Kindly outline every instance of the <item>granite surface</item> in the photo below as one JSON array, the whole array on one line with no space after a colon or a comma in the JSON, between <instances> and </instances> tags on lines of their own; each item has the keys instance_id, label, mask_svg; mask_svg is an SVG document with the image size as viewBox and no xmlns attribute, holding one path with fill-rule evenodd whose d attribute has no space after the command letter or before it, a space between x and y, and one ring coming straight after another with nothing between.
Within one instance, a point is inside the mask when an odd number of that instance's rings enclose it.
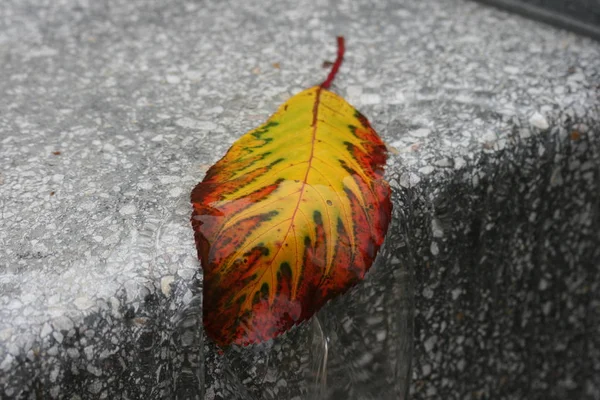
<instances>
[{"instance_id":1,"label":"granite surface","mask_svg":"<svg viewBox=\"0 0 600 400\"><path fill-rule=\"evenodd\" d=\"M309 7L294 1L263 2L148 1L4 0L0 12L0 398L60 398L353 399L410 398L600 398L600 224L599 215L600 149L600 45L592 40L467 1L424 0L420 2L314 1ZM346 35L348 56L332 88L364 113L391 148L387 175L394 190L394 223L382 254L362 285L327 305L316 319L263 346L220 353L203 337L201 322L201 277L189 222L191 189L237 137L265 120L287 97L324 79L323 61L334 59L337 34Z\"/></svg>"}]
</instances>

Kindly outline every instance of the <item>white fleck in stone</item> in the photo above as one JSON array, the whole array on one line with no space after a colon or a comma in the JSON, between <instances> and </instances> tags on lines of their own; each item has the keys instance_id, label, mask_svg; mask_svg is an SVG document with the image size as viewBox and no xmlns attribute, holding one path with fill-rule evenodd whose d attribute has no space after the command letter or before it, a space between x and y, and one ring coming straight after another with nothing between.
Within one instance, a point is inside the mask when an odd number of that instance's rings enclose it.
<instances>
[{"instance_id":1,"label":"white fleck in stone","mask_svg":"<svg viewBox=\"0 0 600 400\"><path fill-rule=\"evenodd\" d=\"M8 353L9 353L16 357L17 356L21 353L21 351L19 347L14 343L9 343L7 347Z\"/></svg>"},{"instance_id":2,"label":"white fleck in stone","mask_svg":"<svg viewBox=\"0 0 600 400\"><path fill-rule=\"evenodd\" d=\"M434 349L433 348L437 342L437 336L432 336L428 338L424 343L425 350L428 352L430 352Z\"/></svg>"},{"instance_id":3,"label":"white fleck in stone","mask_svg":"<svg viewBox=\"0 0 600 400\"><path fill-rule=\"evenodd\" d=\"M278 381L277 382L276 386L279 387L287 387L287 381L285 379L281 379Z\"/></svg>"},{"instance_id":4,"label":"white fleck in stone","mask_svg":"<svg viewBox=\"0 0 600 400\"><path fill-rule=\"evenodd\" d=\"M385 330L381 330L376 333L377 342L378 341L380 342L385 340L387 336L387 332Z\"/></svg>"},{"instance_id":5,"label":"white fleck in stone","mask_svg":"<svg viewBox=\"0 0 600 400\"><path fill-rule=\"evenodd\" d=\"M586 78L584 74L581 72L576 72L576 73L569 75L567 79L568 81L583 82L584 82Z\"/></svg>"},{"instance_id":6,"label":"white fleck in stone","mask_svg":"<svg viewBox=\"0 0 600 400\"><path fill-rule=\"evenodd\" d=\"M362 367L366 366L367 365L372 361L374 357L372 353L366 352L357 360L356 361L357 366Z\"/></svg>"},{"instance_id":7,"label":"white fleck in stone","mask_svg":"<svg viewBox=\"0 0 600 400\"><path fill-rule=\"evenodd\" d=\"M536 112L530 117L529 122L532 126L536 127L542 130L545 130L549 128L549 124L544 116L539 113L540 112Z\"/></svg>"},{"instance_id":8,"label":"white fleck in stone","mask_svg":"<svg viewBox=\"0 0 600 400\"><path fill-rule=\"evenodd\" d=\"M181 178L177 176L173 175L160 175L162 176L158 176L158 178L161 184L177 183L178 182L182 179Z\"/></svg>"},{"instance_id":9,"label":"white fleck in stone","mask_svg":"<svg viewBox=\"0 0 600 400\"><path fill-rule=\"evenodd\" d=\"M51 356L55 356L58 355L58 350L57 346L54 346L49 349L48 349L46 353Z\"/></svg>"},{"instance_id":10,"label":"white fleck in stone","mask_svg":"<svg viewBox=\"0 0 600 400\"><path fill-rule=\"evenodd\" d=\"M221 114L224 110L225 109L221 106L217 106L206 110L205 112L208 114Z\"/></svg>"},{"instance_id":11,"label":"white fleck in stone","mask_svg":"<svg viewBox=\"0 0 600 400\"><path fill-rule=\"evenodd\" d=\"M436 242L432 242L430 248L431 253L433 256L437 256L439 253L439 248Z\"/></svg>"},{"instance_id":12,"label":"white fleck in stone","mask_svg":"<svg viewBox=\"0 0 600 400\"><path fill-rule=\"evenodd\" d=\"M98 394L102 389L102 382L99 380L95 380L93 383L88 386L88 391L94 394Z\"/></svg>"},{"instance_id":13,"label":"white fleck in stone","mask_svg":"<svg viewBox=\"0 0 600 400\"><path fill-rule=\"evenodd\" d=\"M431 132L431 130L429 129L423 128L410 132L409 134L414 137L421 137L421 138L429 136L429 135Z\"/></svg>"},{"instance_id":14,"label":"white fleck in stone","mask_svg":"<svg viewBox=\"0 0 600 400\"><path fill-rule=\"evenodd\" d=\"M401 92L395 92L386 102L389 104L401 104L406 102L406 100L405 95Z\"/></svg>"},{"instance_id":15,"label":"white fleck in stone","mask_svg":"<svg viewBox=\"0 0 600 400\"><path fill-rule=\"evenodd\" d=\"M551 301L548 301L542 305L542 311L545 316L549 315L551 311L552 303Z\"/></svg>"},{"instance_id":16,"label":"white fleck in stone","mask_svg":"<svg viewBox=\"0 0 600 400\"><path fill-rule=\"evenodd\" d=\"M432 227L432 232L434 237L439 238L444 236L444 232L442 224L440 220L436 218L434 218L431 223Z\"/></svg>"},{"instance_id":17,"label":"white fleck in stone","mask_svg":"<svg viewBox=\"0 0 600 400\"><path fill-rule=\"evenodd\" d=\"M422 293L425 298L430 299L432 298L434 294L433 290L429 287L425 287L427 288L424 288Z\"/></svg>"},{"instance_id":18,"label":"white fleck in stone","mask_svg":"<svg viewBox=\"0 0 600 400\"><path fill-rule=\"evenodd\" d=\"M459 371L463 371L466 365L466 361L463 359L462 359L457 362L457 367Z\"/></svg>"},{"instance_id":19,"label":"white fleck in stone","mask_svg":"<svg viewBox=\"0 0 600 400\"><path fill-rule=\"evenodd\" d=\"M161 280L161 290L164 295L168 297L170 295L171 291L171 285L174 280L174 276L170 275L168 276L164 276Z\"/></svg>"},{"instance_id":20,"label":"white fleck in stone","mask_svg":"<svg viewBox=\"0 0 600 400\"><path fill-rule=\"evenodd\" d=\"M498 136L495 132L491 130L487 130L483 135L479 136L479 140L484 143L491 143L497 140Z\"/></svg>"},{"instance_id":21,"label":"white fleck in stone","mask_svg":"<svg viewBox=\"0 0 600 400\"><path fill-rule=\"evenodd\" d=\"M549 286L549 282L545 279L543 277L540 281L538 286L539 290L546 290Z\"/></svg>"},{"instance_id":22,"label":"white fleck in stone","mask_svg":"<svg viewBox=\"0 0 600 400\"><path fill-rule=\"evenodd\" d=\"M58 316L53 322L52 320L52 324L55 330L60 331L68 331L72 329L73 329L74 325L70 318L69 318L65 316Z\"/></svg>"},{"instance_id":23,"label":"white fleck in stone","mask_svg":"<svg viewBox=\"0 0 600 400\"><path fill-rule=\"evenodd\" d=\"M107 143L103 145L102 149L107 152L111 152L115 151L116 147L113 145L109 143Z\"/></svg>"},{"instance_id":24,"label":"white fleck in stone","mask_svg":"<svg viewBox=\"0 0 600 400\"><path fill-rule=\"evenodd\" d=\"M49 323L44 323L44 324L40 333L40 337L43 338L44 338L47 336L52 332L52 328Z\"/></svg>"},{"instance_id":25,"label":"white fleck in stone","mask_svg":"<svg viewBox=\"0 0 600 400\"><path fill-rule=\"evenodd\" d=\"M149 182L139 182L137 185L139 189L149 190L153 188L153 184Z\"/></svg>"},{"instance_id":26,"label":"white fleck in stone","mask_svg":"<svg viewBox=\"0 0 600 400\"><path fill-rule=\"evenodd\" d=\"M178 197L182 194L183 190L179 187L175 187L169 191L169 197Z\"/></svg>"},{"instance_id":27,"label":"white fleck in stone","mask_svg":"<svg viewBox=\"0 0 600 400\"><path fill-rule=\"evenodd\" d=\"M82 296L75 299L74 302L75 305L78 309L83 310L90 308L93 304L93 302L86 296Z\"/></svg>"},{"instance_id":28,"label":"white fleck in stone","mask_svg":"<svg viewBox=\"0 0 600 400\"><path fill-rule=\"evenodd\" d=\"M12 337L13 333L13 328L6 328L1 331L0 332L0 341L4 341L3 342L7 341Z\"/></svg>"},{"instance_id":29,"label":"white fleck in stone","mask_svg":"<svg viewBox=\"0 0 600 400\"><path fill-rule=\"evenodd\" d=\"M23 303L17 299L13 299L5 308L7 309L12 310L18 309L22 307Z\"/></svg>"},{"instance_id":30,"label":"white fleck in stone","mask_svg":"<svg viewBox=\"0 0 600 400\"><path fill-rule=\"evenodd\" d=\"M94 352L94 347L91 345L84 348L84 352L87 359L90 360L93 358Z\"/></svg>"},{"instance_id":31,"label":"white fleck in stone","mask_svg":"<svg viewBox=\"0 0 600 400\"><path fill-rule=\"evenodd\" d=\"M204 121L196 120L188 117L184 117L179 119L175 122L178 126L185 128L204 130L213 130L217 128L216 124L210 121Z\"/></svg>"},{"instance_id":32,"label":"white fleck in stone","mask_svg":"<svg viewBox=\"0 0 600 400\"><path fill-rule=\"evenodd\" d=\"M580 133L587 133L589 129L589 126L586 124L585 124L581 123L583 124L578 124L574 126L574 129Z\"/></svg>"},{"instance_id":33,"label":"white fleck in stone","mask_svg":"<svg viewBox=\"0 0 600 400\"><path fill-rule=\"evenodd\" d=\"M135 145L135 141L134 141L130 139L125 139L119 143L119 147L122 147L131 146Z\"/></svg>"},{"instance_id":34,"label":"white fleck in stone","mask_svg":"<svg viewBox=\"0 0 600 400\"><path fill-rule=\"evenodd\" d=\"M434 171L434 167L430 166L427 166L423 167L418 170L420 174L427 175Z\"/></svg>"},{"instance_id":35,"label":"white fleck in stone","mask_svg":"<svg viewBox=\"0 0 600 400\"><path fill-rule=\"evenodd\" d=\"M96 376L101 376L103 371L93 365L89 364L86 366L87 371Z\"/></svg>"},{"instance_id":36,"label":"white fleck in stone","mask_svg":"<svg viewBox=\"0 0 600 400\"><path fill-rule=\"evenodd\" d=\"M175 75L167 75L166 77L166 81L170 84L177 84L181 82L181 78L179 76Z\"/></svg>"},{"instance_id":37,"label":"white fleck in stone","mask_svg":"<svg viewBox=\"0 0 600 400\"><path fill-rule=\"evenodd\" d=\"M67 349L67 353L71 358L75 359L79 358L80 355L78 350L75 348L69 348Z\"/></svg>"},{"instance_id":38,"label":"white fleck in stone","mask_svg":"<svg viewBox=\"0 0 600 400\"><path fill-rule=\"evenodd\" d=\"M365 105L371 105L380 104L381 102L381 97L379 94L373 93L365 93L361 95L361 103Z\"/></svg>"},{"instance_id":39,"label":"white fleck in stone","mask_svg":"<svg viewBox=\"0 0 600 400\"><path fill-rule=\"evenodd\" d=\"M60 174L56 174L52 176L52 181L57 183L61 183L64 179L64 175Z\"/></svg>"},{"instance_id":40,"label":"white fleck in stone","mask_svg":"<svg viewBox=\"0 0 600 400\"><path fill-rule=\"evenodd\" d=\"M458 288L457 289L453 289L451 292L452 299L455 300L459 297L462 292L462 289Z\"/></svg>"},{"instance_id":41,"label":"white fleck in stone","mask_svg":"<svg viewBox=\"0 0 600 400\"><path fill-rule=\"evenodd\" d=\"M185 280L187 280L192 279L194 275L196 272L195 266L197 262L198 261L194 259L194 268L188 268L180 269L177 271L177 275Z\"/></svg>"},{"instance_id":42,"label":"white fleck in stone","mask_svg":"<svg viewBox=\"0 0 600 400\"><path fill-rule=\"evenodd\" d=\"M441 167L451 167L452 165L452 160L448 158L443 158L434 162L434 165Z\"/></svg>"},{"instance_id":43,"label":"white fleck in stone","mask_svg":"<svg viewBox=\"0 0 600 400\"><path fill-rule=\"evenodd\" d=\"M161 134L157 135L151 139L150 140L154 142L159 142L163 140L164 138L165 137Z\"/></svg>"},{"instance_id":44,"label":"white fleck in stone","mask_svg":"<svg viewBox=\"0 0 600 400\"><path fill-rule=\"evenodd\" d=\"M422 366L422 372L423 376L427 376L430 375L432 369L430 365L428 364L426 364Z\"/></svg>"},{"instance_id":45,"label":"white fleck in stone","mask_svg":"<svg viewBox=\"0 0 600 400\"><path fill-rule=\"evenodd\" d=\"M182 298L182 303L186 305L190 303L193 298L193 293L189 290L188 289Z\"/></svg>"},{"instance_id":46,"label":"white fleck in stone","mask_svg":"<svg viewBox=\"0 0 600 400\"><path fill-rule=\"evenodd\" d=\"M58 367L56 367L51 371L50 376L50 380L51 382L55 382L59 374L60 370Z\"/></svg>"},{"instance_id":47,"label":"white fleck in stone","mask_svg":"<svg viewBox=\"0 0 600 400\"><path fill-rule=\"evenodd\" d=\"M135 213L136 211L137 210L135 205L133 204L129 204L124 206L118 212L122 215L131 215Z\"/></svg>"},{"instance_id":48,"label":"white fleck in stone","mask_svg":"<svg viewBox=\"0 0 600 400\"><path fill-rule=\"evenodd\" d=\"M409 188L416 186L421 180L421 179L418 175L414 174L402 174L399 181L399 184L404 187Z\"/></svg>"},{"instance_id":49,"label":"white fleck in stone","mask_svg":"<svg viewBox=\"0 0 600 400\"><path fill-rule=\"evenodd\" d=\"M503 70L509 74L518 74L520 73L520 69L518 67L512 66L505 66Z\"/></svg>"},{"instance_id":50,"label":"white fleck in stone","mask_svg":"<svg viewBox=\"0 0 600 400\"><path fill-rule=\"evenodd\" d=\"M64 337L61 332L55 331L52 334L55 339L58 343L62 343Z\"/></svg>"},{"instance_id":51,"label":"white fleck in stone","mask_svg":"<svg viewBox=\"0 0 600 400\"><path fill-rule=\"evenodd\" d=\"M203 75L202 71L196 70L187 70L189 71L185 71L185 74L188 79L193 80L200 80L203 76Z\"/></svg>"},{"instance_id":52,"label":"white fleck in stone","mask_svg":"<svg viewBox=\"0 0 600 400\"><path fill-rule=\"evenodd\" d=\"M1 364L0 362L0 369L4 370L2 371L7 371L11 369L12 368L12 364L14 360L14 358L12 355L8 354L7 355L2 362Z\"/></svg>"},{"instance_id":53,"label":"white fleck in stone","mask_svg":"<svg viewBox=\"0 0 600 400\"><path fill-rule=\"evenodd\" d=\"M60 392L62 386L56 385L50 389L50 396L53 398L57 398ZM76 397L74 398L73 397L70 399L77 399Z\"/></svg>"},{"instance_id":54,"label":"white fleck in stone","mask_svg":"<svg viewBox=\"0 0 600 400\"><path fill-rule=\"evenodd\" d=\"M531 136L531 132L530 129L526 128L521 128L519 131L519 135L521 139L526 139L530 137Z\"/></svg>"},{"instance_id":55,"label":"white fleck in stone","mask_svg":"<svg viewBox=\"0 0 600 400\"><path fill-rule=\"evenodd\" d=\"M348 86L346 92L347 90L347 97L350 98L358 98L362 93L362 86L357 86L353 85L355 86Z\"/></svg>"},{"instance_id":56,"label":"white fleck in stone","mask_svg":"<svg viewBox=\"0 0 600 400\"><path fill-rule=\"evenodd\" d=\"M58 50L45 46L43 46L38 49L33 50L28 52L27 56L31 58L42 57L49 57L54 56L58 54Z\"/></svg>"}]
</instances>

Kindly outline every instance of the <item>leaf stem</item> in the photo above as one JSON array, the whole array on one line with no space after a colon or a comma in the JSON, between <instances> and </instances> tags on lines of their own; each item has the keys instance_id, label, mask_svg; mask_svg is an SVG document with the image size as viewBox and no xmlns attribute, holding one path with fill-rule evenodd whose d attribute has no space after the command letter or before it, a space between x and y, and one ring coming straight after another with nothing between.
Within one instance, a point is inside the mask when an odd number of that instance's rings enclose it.
<instances>
[{"instance_id":1,"label":"leaf stem","mask_svg":"<svg viewBox=\"0 0 600 400\"><path fill-rule=\"evenodd\" d=\"M342 63L344 55L345 49L344 36L337 36L337 42L338 48L337 57L327 78L320 86L321 88L328 89L333 81Z\"/></svg>"}]
</instances>

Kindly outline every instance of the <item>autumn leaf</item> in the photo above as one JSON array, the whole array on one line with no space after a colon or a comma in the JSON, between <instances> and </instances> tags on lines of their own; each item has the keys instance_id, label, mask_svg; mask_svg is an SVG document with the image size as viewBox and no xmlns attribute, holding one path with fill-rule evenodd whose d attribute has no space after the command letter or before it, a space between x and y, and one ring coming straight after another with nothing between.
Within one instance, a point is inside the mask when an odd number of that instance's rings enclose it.
<instances>
[{"instance_id":1,"label":"autumn leaf","mask_svg":"<svg viewBox=\"0 0 600 400\"><path fill-rule=\"evenodd\" d=\"M220 346L253 344L271 339L310 317L329 300L360 281L370 267L384 239L390 219L391 207L389 186L382 177L387 155L385 146L365 117L329 88L342 62L345 41L340 37L338 41L338 57L325 81L290 98L262 125L244 135L234 143L225 156L209 169L203 181L196 186L191 195L193 207L192 221L198 253L203 269L203 318L206 333Z\"/></svg>"}]
</instances>

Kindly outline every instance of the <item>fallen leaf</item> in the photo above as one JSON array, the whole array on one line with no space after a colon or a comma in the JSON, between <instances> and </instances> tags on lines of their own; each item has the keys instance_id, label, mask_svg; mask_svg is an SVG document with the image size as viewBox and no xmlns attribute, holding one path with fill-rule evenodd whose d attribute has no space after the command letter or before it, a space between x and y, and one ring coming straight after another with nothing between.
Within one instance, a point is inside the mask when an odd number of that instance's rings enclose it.
<instances>
[{"instance_id":1,"label":"fallen leaf","mask_svg":"<svg viewBox=\"0 0 600 400\"><path fill-rule=\"evenodd\" d=\"M208 170L203 181L196 186L190 196L193 206L192 221L198 253L203 269L203 320L206 333L220 346L253 344L271 339L310 317L329 300L360 281L373 262L386 234L391 214L390 189L382 175L387 156L385 145L364 116L329 88L342 62L344 51L344 38L338 38L338 57L325 81L290 98L262 125L244 135L234 143L225 156Z\"/></svg>"}]
</instances>

